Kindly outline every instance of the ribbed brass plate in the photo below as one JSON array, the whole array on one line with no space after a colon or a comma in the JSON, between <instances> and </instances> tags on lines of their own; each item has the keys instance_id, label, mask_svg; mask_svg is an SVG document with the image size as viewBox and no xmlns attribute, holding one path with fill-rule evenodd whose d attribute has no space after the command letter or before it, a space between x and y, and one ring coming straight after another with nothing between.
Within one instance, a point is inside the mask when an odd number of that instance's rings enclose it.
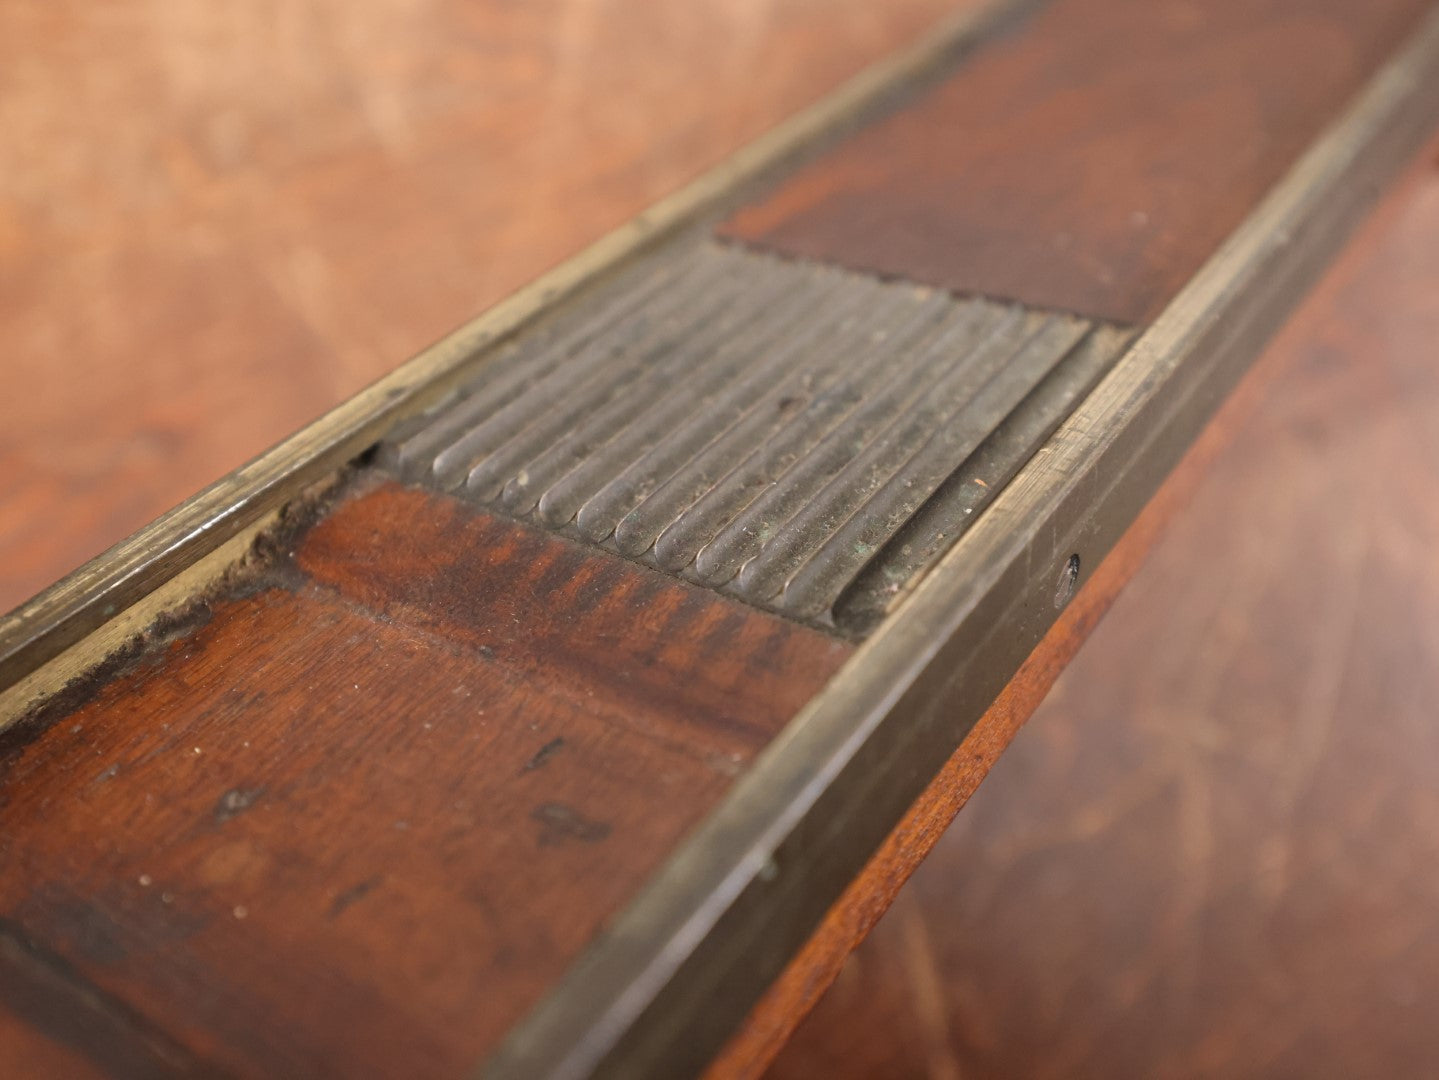
<instances>
[{"instance_id":1,"label":"ribbed brass plate","mask_svg":"<svg viewBox=\"0 0 1439 1080\"><path fill-rule=\"evenodd\" d=\"M473 383L390 438L379 458L407 481L435 486L792 617L862 634L912 578L937 558L1104 372L1127 338L1126 331L1073 316L970 298L700 241L681 243L646 258L510 343Z\"/></svg>"}]
</instances>

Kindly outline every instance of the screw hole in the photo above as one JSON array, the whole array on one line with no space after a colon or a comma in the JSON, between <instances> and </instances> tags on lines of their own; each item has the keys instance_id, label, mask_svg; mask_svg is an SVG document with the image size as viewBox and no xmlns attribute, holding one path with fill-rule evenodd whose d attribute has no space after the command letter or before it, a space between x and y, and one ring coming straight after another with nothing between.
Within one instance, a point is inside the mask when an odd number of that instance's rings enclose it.
<instances>
[{"instance_id":1,"label":"screw hole","mask_svg":"<svg viewBox=\"0 0 1439 1080\"><path fill-rule=\"evenodd\" d=\"M1081 561L1079 555L1076 553L1071 555L1065 564L1061 569L1055 595L1055 607L1059 609L1064 607L1072 597L1075 591L1080 570Z\"/></svg>"}]
</instances>

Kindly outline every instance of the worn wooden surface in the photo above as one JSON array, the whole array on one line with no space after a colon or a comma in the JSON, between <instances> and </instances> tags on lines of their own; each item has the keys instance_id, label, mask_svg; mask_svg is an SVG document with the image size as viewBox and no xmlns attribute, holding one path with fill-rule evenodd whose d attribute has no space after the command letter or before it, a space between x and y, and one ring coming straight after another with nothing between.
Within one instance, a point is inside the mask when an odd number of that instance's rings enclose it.
<instances>
[{"instance_id":1,"label":"worn wooden surface","mask_svg":"<svg viewBox=\"0 0 1439 1080\"><path fill-rule=\"evenodd\" d=\"M0 948L12 946L0 1007L118 1076L221 1069L241 1075L463 1075L538 998L764 744L841 663L847 645L559 539L500 522L447 498L385 486L340 505L281 564L196 616L194 627L46 727L7 733L0 764ZM51 986L55 963L68 972L59 991Z\"/></svg>"},{"instance_id":2,"label":"worn wooden surface","mask_svg":"<svg viewBox=\"0 0 1439 1080\"><path fill-rule=\"evenodd\" d=\"M16 0L0 8L0 381L0 611L12 606L274 442L898 46L908 43L956 6L955 0L831 0L821 7L788 0L698 6L643 0L565 0L343 4L320 0L229 8L164 0L93 5L73 0Z\"/></svg>"},{"instance_id":3,"label":"worn wooden surface","mask_svg":"<svg viewBox=\"0 0 1439 1080\"><path fill-rule=\"evenodd\" d=\"M123 1075L224 1068L245 1074L463 1072L526 1010L755 752L839 664L844 651L819 637L683 588L416 494L386 488L344 508L308 537L285 571L214 607L204 621L39 736L11 735L0 771L0 945L25 1009L0 1001L0 1030L40 1072L66 1076L76 1054ZM421 179L380 200L397 143L386 145L378 173L365 155L294 164L299 203L336 213L338 246L302 255L282 213L278 234L260 228L234 289L223 288L228 247L184 248L168 276L130 251L81 290L105 319L50 309L39 355L90 358L152 351L148 334L190 357L186 342L220 341L223 348L185 375L202 385L215 354L240 356L253 385L321 376L293 358L342 324L369 336L352 358L406 330L368 290L407 274L393 313L428 318L430 295L472 288L456 222L480 237L473 258L493 257L497 218L457 217L479 129L458 121L433 131ZM992 760L1114 589L1093 594L905 827L810 957L822 973L875 915ZM106 474L79 451L123 443L138 431L86 412L68 415L65 445L104 497L85 502L80 484L64 492L92 522L113 510ZM300 289L299 331L272 348L265 323L226 307L250 282L267 299L280 281ZM141 381L147 409L174 410L159 446L135 471L191 455L187 422L209 405ZM56 474L14 497L57 531L24 547L47 558L86 530L42 514L69 481ZM440 248L406 247L411 218L350 228L373 204L437 214ZM814 994L791 975L777 991L776 1024ZM777 1037L763 1028L732 1060L753 1066ZM347 293L332 281L331 249L358 266ZM190 236L174 218L136 216L163 237ZM1374 34L1391 33L1401 0L1372 11ZM131 280L179 305L172 317L162 303L115 287ZM150 344L100 349L102 329ZM338 384L319 383L283 401L319 400ZM97 1040L88 1018L99 1016L118 1034ZM1360 61L1320 51L1342 75ZM853 1066L876 1056L842 1040ZM925 937L911 926L904 937L913 958ZM248 405L227 411L238 432ZM929 996L923 1022L943 1016ZM253 206L285 205L268 191Z\"/></svg>"},{"instance_id":4,"label":"worn wooden surface","mask_svg":"<svg viewBox=\"0 0 1439 1080\"><path fill-rule=\"evenodd\" d=\"M1429 8L1425 0L1209 0L1057 0L1008 39L995 44L919 102L825 156L727 225L726 234L778 251L977 293L1131 323L1151 317L1199 267Z\"/></svg>"},{"instance_id":5,"label":"worn wooden surface","mask_svg":"<svg viewBox=\"0 0 1439 1080\"><path fill-rule=\"evenodd\" d=\"M1439 951L1434 702L1439 692L1439 377L1433 346L1439 335L1439 144L1435 144L1262 362L1275 379L1105 622L773 1067L771 1078L822 1076L1427 1077L1438 1059Z\"/></svg>"}]
</instances>

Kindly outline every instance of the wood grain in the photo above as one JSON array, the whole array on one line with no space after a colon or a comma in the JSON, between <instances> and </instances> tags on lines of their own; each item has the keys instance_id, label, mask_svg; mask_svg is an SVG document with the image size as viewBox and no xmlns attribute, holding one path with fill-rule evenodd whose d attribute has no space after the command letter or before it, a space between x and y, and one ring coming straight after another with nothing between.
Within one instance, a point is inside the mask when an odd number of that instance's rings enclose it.
<instances>
[{"instance_id":1,"label":"wood grain","mask_svg":"<svg viewBox=\"0 0 1439 1080\"><path fill-rule=\"evenodd\" d=\"M318 0L224 9L169 0L126 0L99 8L76 0L17 0L0 8L0 325L6 343L0 369L9 392L0 401L0 611L10 607L330 407L895 48L913 40L954 7L954 0L832 1L819 8L792 0L685 6L648 0L564 0L347 4Z\"/></svg>"},{"instance_id":2,"label":"wood grain","mask_svg":"<svg viewBox=\"0 0 1439 1080\"><path fill-rule=\"evenodd\" d=\"M1434 826L1439 817L1432 777L1439 613L1439 441L1439 390L1431 347L1439 331L1439 144L1434 144L1261 361L1270 383L1103 625L777 1062L770 1076L1320 1077L1428 1075L1439 1049L1430 1016L1439 1004Z\"/></svg>"},{"instance_id":3,"label":"wood grain","mask_svg":"<svg viewBox=\"0 0 1439 1080\"><path fill-rule=\"evenodd\" d=\"M0 1010L0 1044L5 1050L6 1067L11 1076L22 1077L46 1076L63 1077L67 1080L96 1080L104 1076L84 1058L49 1039L12 1014Z\"/></svg>"},{"instance_id":4,"label":"wood grain","mask_svg":"<svg viewBox=\"0 0 1439 1080\"><path fill-rule=\"evenodd\" d=\"M1428 6L1423 0L1211 0L1058 0L1005 40L994 44L926 97L818 160L765 200L742 211L721 231L764 248L946 287L1129 323L1144 323L1173 296L1397 45Z\"/></svg>"},{"instance_id":5,"label":"wood grain","mask_svg":"<svg viewBox=\"0 0 1439 1080\"><path fill-rule=\"evenodd\" d=\"M344 501L275 566L194 614L188 627L78 708L7 734L0 766L0 917L16 938L52 957L126 1036L93 1046L83 1012L60 993L31 1025L116 1075L153 1075L141 1062L157 1031L181 1061L158 1072L220 1071L238 1075L462 1075L533 1004L777 730L844 660L848 646L569 542L492 519L450 499L383 485ZM34 965L7 970L27 1000L39 994Z\"/></svg>"}]
</instances>

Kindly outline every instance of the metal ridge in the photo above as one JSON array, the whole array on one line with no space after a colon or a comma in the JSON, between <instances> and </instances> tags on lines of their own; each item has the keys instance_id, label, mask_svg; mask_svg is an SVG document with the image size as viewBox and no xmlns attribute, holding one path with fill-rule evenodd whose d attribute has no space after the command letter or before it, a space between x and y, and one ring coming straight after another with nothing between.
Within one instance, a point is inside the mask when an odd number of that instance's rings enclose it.
<instances>
[{"instance_id":1,"label":"metal ridge","mask_svg":"<svg viewBox=\"0 0 1439 1080\"><path fill-rule=\"evenodd\" d=\"M805 110L799 112L505 300L460 327L391 373L90 561L0 619L0 728L13 718L14 688L71 648L64 675L77 674L104 657L84 648L86 635L118 617L309 486L369 449L395 424L431 406L490 358L491 348L564 299L573 296L654 243L738 203L753 188L924 89L981 44L1015 27L1044 0L992 0L943 22L914 45L872 65Z\"/></svg>"},{"instance_id":2,"label":"metal ridge","mask_svg":"<svg viewBox=\"0 0 1439 1080\"><path fill-rule=\"evenodd\" d=\"M1247 217L974 525L734 785L733 789L481 1070L491 1079L686 1076L699 1073L955 749L1056 618L1067 594L1055 582L1098 565L1382 190L1420 145L1439 114L1439 11L1433 12Z\"/></svg>"}]
</instances>

